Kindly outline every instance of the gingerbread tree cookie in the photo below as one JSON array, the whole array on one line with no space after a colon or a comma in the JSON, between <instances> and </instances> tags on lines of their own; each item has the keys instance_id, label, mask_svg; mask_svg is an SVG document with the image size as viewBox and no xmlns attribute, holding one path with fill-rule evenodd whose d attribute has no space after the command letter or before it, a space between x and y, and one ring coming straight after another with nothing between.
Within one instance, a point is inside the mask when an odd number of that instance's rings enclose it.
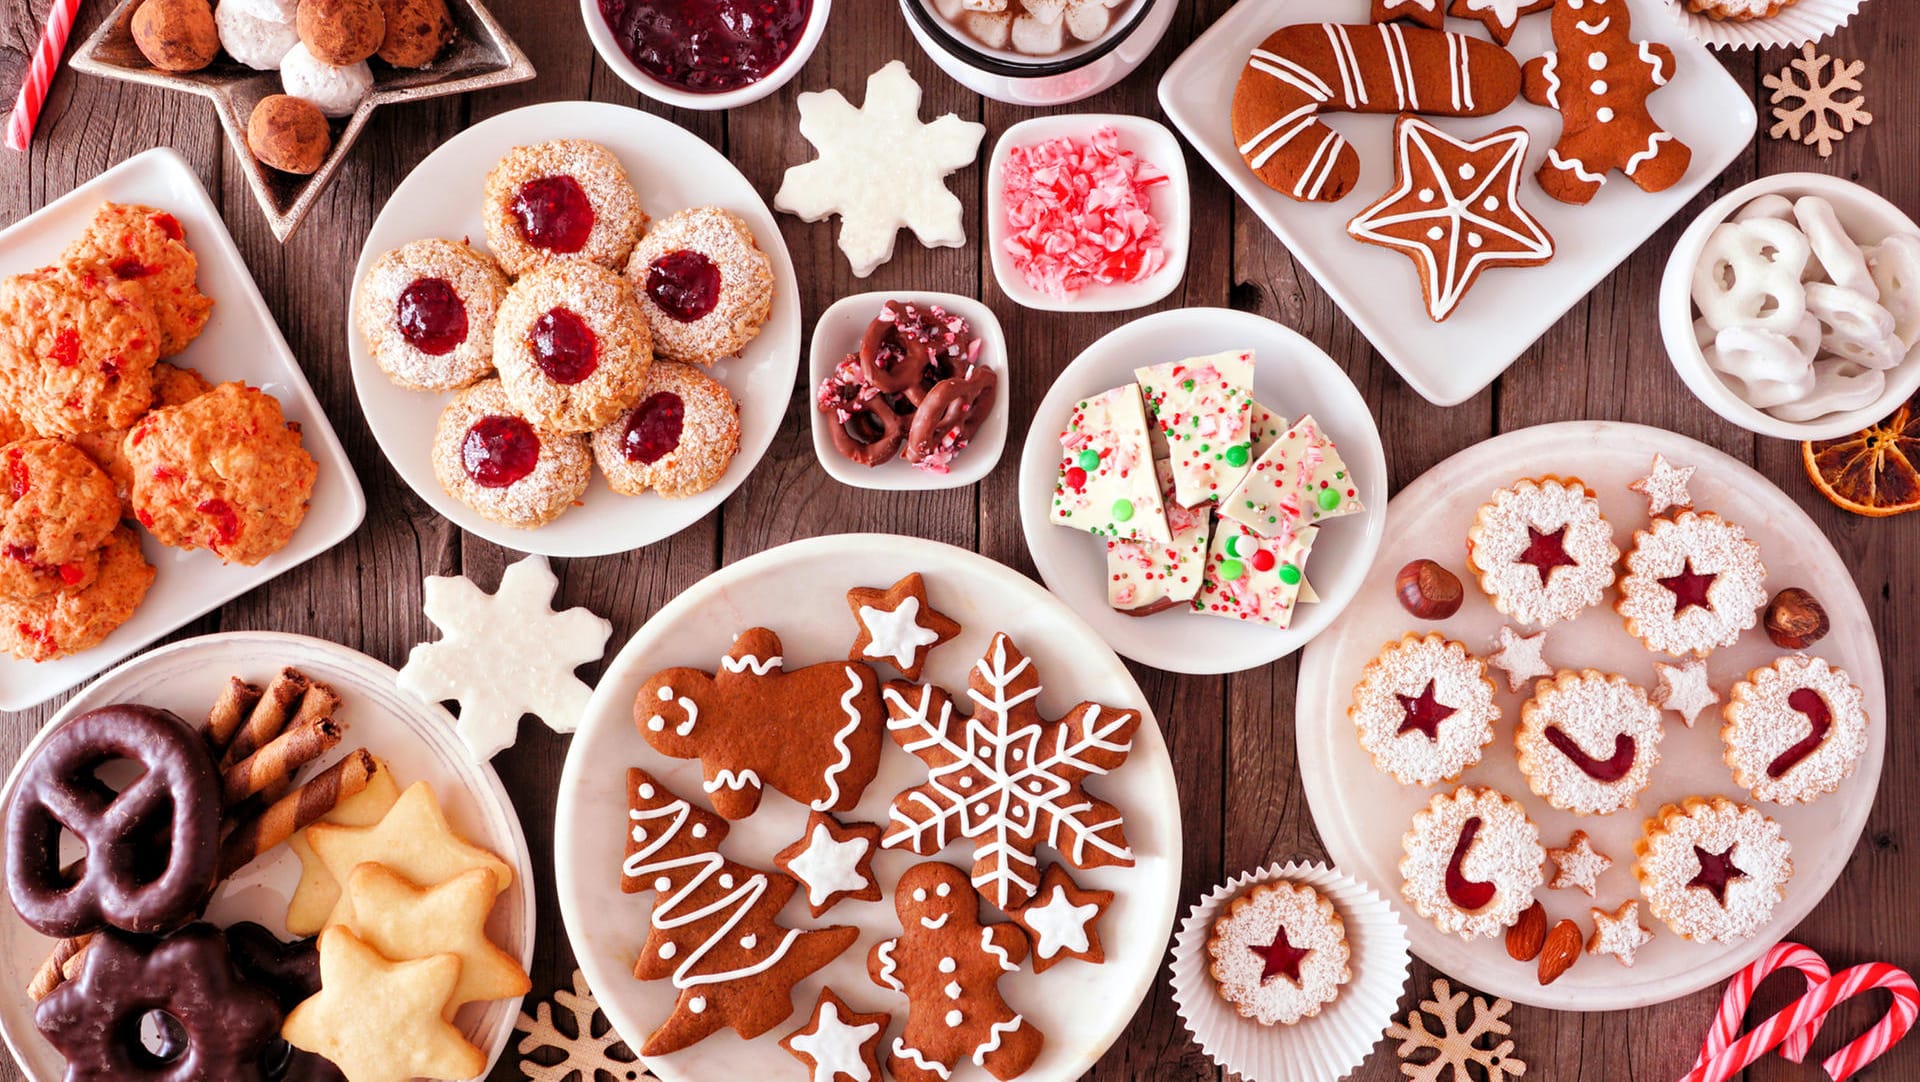
<instances>
[{"instance_id":1,"label":"gingerbread tree cookie","mask_svg":"<svg viewBox=\"0 0 1920 1082\"><path fill-rule=\"evenodd\" d=\"M848 654L850 660L887 661L910 681L919 679L930 651L959 635L962 626L930 606L922 576L916 572L908 575L886 590L861 587L848 590L847 603L861 629Z\"/></svg>"}]
</instances>

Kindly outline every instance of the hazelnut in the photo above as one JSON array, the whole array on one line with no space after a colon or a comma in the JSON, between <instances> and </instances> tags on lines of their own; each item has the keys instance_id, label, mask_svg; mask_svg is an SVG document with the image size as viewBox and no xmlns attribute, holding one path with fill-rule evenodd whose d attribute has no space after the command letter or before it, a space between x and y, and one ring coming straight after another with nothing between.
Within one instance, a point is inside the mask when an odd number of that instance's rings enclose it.
<instances>
[{"instance_id":1,"label":"hazelnut","mask_svg":"<svg viewBox=\"0 0 1920 1082\"><path fill-rule=\"evenodd\" d=\"M220 45L212 8L207 0L145 0L135 12L131 24L132 37L140 52L156 67L166 71L183 72L197 71L208 66L218 53Z\"/></svg>"},{"instance_id":2,"label":"hazelnut","mask_svg":"<svg viewBox=\"0 0 1920 1082\"><path fill-rule=\"evenodd\" d=\"M1765 609L1764 626L1768 637L1775 645L1785 649L1805 649L1826 636L1831 628L1829 618L1823 607L1811 593L1799 587L1789 587L1776 594Z\"/></svg>"},{"instance_id":3,"label":"hazelnut","mask_svg":"<svg viewBox=\"0 0 1920 1082\"><path fill-rule=\"evenodd\" d=\"M371 57L380 48L385 36L385 18L379 0L299 0L296 22L300 38L314 57L324 63L336 67L350 66Z\"/></svg>"},{"instance_id":4,"label":"hazelnut","mask_svg":"<svg viewBox=\"0 0 1920 1082\"><path fill-rule=\"evenodd\" d=\"M319 169L331 144L331 137L326 118L317 107L299 98L278 94L262 98L252 111L247 128L247 144L254 154L263 164L280 171L300 175L310 175Z\"/></svg>"},{"instance_id":5,"label":"hazelnut","mask_svg":"<svg viewBox=\"0 0 1920 1082\"><path fill-rule=\"evenodd\" d=\"M443 0L382 0L385 23L385 34L377 54L381 60L395 67L420 68L430 65L454 35L455 28Z\"/></svg>"},{"instance_id":6,"label":"hazelnut","mask_svg":"<svg viewBox=\"0 0 1920 1082\"><path fill-rule=\"evenodd\" d=\"M1395 589L1401 605L1416 618L1431 620L1443 620L1455 615L1463 602L1463 592L1460 580L1450 571L1431 559L1417 559L1403 566L1395 576Z\"/></svg>"}]
</instances>

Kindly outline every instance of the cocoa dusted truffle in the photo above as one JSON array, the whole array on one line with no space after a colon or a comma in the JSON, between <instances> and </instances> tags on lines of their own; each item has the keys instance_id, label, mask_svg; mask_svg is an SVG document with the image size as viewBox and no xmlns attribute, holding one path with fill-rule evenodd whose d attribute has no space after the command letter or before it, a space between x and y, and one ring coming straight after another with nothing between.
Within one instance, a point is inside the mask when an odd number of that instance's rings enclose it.
<instances>
[{"instance_id":1,"label":"cocoa dusted truffle","mask_svg":"<svg viewBox=\"0 0 1920 1082\"><path fill-rule=\"evenodd\" d=\"M167 71L184 72L201 70L211 63L220 48L212 7L207 0L147 0L135 11L131 26L134 41L141 52L154 66Z\"/></svg>"},{"instance_id":2,"label":"cocoa dusted truffle","mask_svg":"<svg viewBox=\"0 0 1920 1082\"><path fill-rule=\"evenodd\" d=\"M385 35L377 54L381 60L396 67L419 68L429 66L455 34L455 28L443 0L382 0L385 22Z\"/></svg>"},{"instance_id":3,"label":"cocoa dusted truffle","mask_svg":"<svg viewBox=\"0 0 1920 1082\"><path fill-rule=\"evenodd\" d=\"M252 111L247 130L247 141L251 150L261 162L277 170L298 175L310 175L319 169L331 144L331 137L326 118L315 105L283 93L262 98Z\"/></svg>"},{"instance_id":4,"label":"cocoa dusted truffle","mask_svg":"<svg viewBox=\"0 0 1920 1082\"><path fill-rule=\"evenodd\" d=\"M301 39L315 58L331 66L344 67L365 60L379 50L386 34L385 17L379 0L300 0L297 13L297 25Z\"/></svg>"}]
</instances>

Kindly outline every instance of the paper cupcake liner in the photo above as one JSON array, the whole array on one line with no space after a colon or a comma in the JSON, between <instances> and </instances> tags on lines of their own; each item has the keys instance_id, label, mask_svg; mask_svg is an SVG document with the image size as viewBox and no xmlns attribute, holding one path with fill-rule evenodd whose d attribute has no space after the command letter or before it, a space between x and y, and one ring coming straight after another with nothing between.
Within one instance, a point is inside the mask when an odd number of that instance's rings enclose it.
<instances>
[{"instance_id":1,"label":"paper cupcake liner","mask_svg":"<svg viewBox=\"0 0 1920 1082\"><path fill-rule=\"evenodd\" d=\"M1406 928L1393 908L1377 891L1323 864L1290 862L1245 873L1218 887L1194 905L1182 923L1172 948L1171 981L1178 1014L1204 1053L1248 1082L1331 1082L1347 1075L1364 1060L1394 1018L1409 971L1410 949ZM1205 947L1214 922L1227 902L1252 885L1280 879L1313 886L1330 899L1344 922L1353 977L1318 1014L1292 1025L1267 1026L1243 1017L1216 992Z\"/></svg>"},{"instance_id":2,"label":"paper cupcake liner","mask_svg":"<svg viewBox=\"0 0 1920 1082\"><path fill-rule=\"evenodd\" d=\"M1845 26L1865 0L1796 0L1771 17L1744 21L1715 20L1705 15L1688 11L1683 0L1666 0L1667 9L1691 38L1711 48L1744 49L1764 49L1774 47L1797 48L1807 43L1820 41Z\"/></svg>"}]
</instances>

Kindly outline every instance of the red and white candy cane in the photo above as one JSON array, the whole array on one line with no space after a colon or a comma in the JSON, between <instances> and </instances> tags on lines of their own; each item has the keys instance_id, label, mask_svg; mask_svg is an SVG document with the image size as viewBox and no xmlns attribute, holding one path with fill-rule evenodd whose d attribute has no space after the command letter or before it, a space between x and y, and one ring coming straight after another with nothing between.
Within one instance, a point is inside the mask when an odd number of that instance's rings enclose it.
<instances>
[{"instance_id":1,"label":"red and white candy cane","mask_svg":"<svg viewBox=\"0 0 1920 1082\"><path fill-rule=\"evenodd\" d=\"M1906 972L1885 963L1868 963L1847 969L1826 979L1816 981L1816 974L1826 972L1826 964L1808 949L1796 944L1780 944L1735 978L1727 992L1699 1060L1681 1082L1724 1082L1771 1050L1780 1046L1784 1057L1797 1063L1804 1057L1823 1019L1837 1004L1871 989L1884 988L1894 996L1889 1012L1868 1031L1827 1058L1822 1065L1833 1082L1843 1082L1904 1037L1920 1014L1920 989ZM1768 974L1784 965L1802 969L1811 984L1806 994L1737 1040L1731 1039L1756 985Z\"/></svg>"},{"instance_id":2,"label":"red and white candy cane","mask_svg":"<svg viewBox=\"0 0 1920 1082\"><path fill-rule=\"evenodd\" d=\"M43 32L33 54L27 74L6 127L5 143L10 149L24 151L27 147L73 25L80 0L53 0Z\"/></svg>"}]
</instances>

